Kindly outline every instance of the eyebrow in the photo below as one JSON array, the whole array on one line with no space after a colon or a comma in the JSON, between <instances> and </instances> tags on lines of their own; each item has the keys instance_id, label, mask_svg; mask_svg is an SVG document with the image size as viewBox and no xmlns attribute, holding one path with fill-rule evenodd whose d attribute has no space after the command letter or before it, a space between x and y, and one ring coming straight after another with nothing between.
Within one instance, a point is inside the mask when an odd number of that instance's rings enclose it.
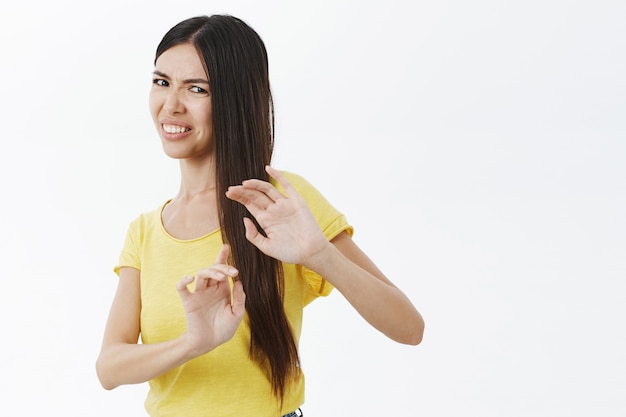
<instances>
[{"instance_id":1,"label":"eyebrow","mask_svg":"<svg viewBox=\"0 0 626 417\"><path fill-rule=\"evenodd\" d=\"M201 78L191 78L193 79L189 79L183 80L183 84L209 84L208 80ZM170 78L168 75L157 70L153 71L153 74L164 78L169 80Z\"/></svg>"}]
</instances>

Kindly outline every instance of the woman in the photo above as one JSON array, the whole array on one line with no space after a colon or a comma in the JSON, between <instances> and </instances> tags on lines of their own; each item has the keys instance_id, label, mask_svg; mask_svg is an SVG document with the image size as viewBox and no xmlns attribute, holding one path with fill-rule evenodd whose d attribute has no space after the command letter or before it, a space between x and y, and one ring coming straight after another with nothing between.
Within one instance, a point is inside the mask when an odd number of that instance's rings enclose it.
<instances>
[{"instance_id":1,"label":"woman","mask_svg":"<svg viewBox=\"0 0 626 417\"><path fill-rule=\"evenodd\" d=\"M303 306L336 287L370 324L399 343L419 344L424 328L422 317L404 294L389 281L351 239L352 229L345 219L302 177L270 167L273 143L273 111L265 46L257 34L244 22L230 15L199 16L180 22L166 34L157 48L150 101L150 108L165 154L180 161L181 181L179 193L156 210L142 215L131 223L116 271L120 277L96 366L99 379L107 390L121 385L149 381L150 388L145 405L150 416L294 416L304 400L304 380L299 365L297 344L301 328Z\"/></svg>"}]
</instances>

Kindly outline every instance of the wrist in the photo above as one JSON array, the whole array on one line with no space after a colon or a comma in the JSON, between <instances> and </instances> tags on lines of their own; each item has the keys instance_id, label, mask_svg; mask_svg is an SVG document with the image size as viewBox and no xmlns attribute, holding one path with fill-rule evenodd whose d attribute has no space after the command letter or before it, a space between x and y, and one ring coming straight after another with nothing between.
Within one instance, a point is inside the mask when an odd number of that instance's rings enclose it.
<instances>
[{"instance_id":1,"label":"wrist","mask_svg":"<svg viewBox=\"0 0 626 417\"><path fill-rule=\"evenodd\" d=\"M315 252L310 256L303 262L303 266L310 270L314 271L321 275L325 275L325 270L329 265L333 255L337 250L331 242L324 240L325 244L321 245L320 249Z\"/></svg>"},{"instance_id":2,"label":"wrist","mask_svg":"<svg viewBox=\"0 0 626 417\"><path fill-rule=\"evenodd\" d=\"M184 362L191 360L206 353L213 349L202 344L197 341L199 340L187 331L181 335L179 339L182 351L182 355Z\"/></svg>"}]
</instances>

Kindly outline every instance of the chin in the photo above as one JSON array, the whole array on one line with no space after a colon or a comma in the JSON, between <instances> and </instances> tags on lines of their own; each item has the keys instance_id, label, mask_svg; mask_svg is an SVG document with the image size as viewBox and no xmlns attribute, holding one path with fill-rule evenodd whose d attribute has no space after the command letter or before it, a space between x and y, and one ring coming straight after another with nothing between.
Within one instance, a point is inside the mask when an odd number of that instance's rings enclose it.
<instances>
[{"instance_id":1,"label":"chin","mask_svg":"<svg viewBox=\"0 0 626 417\"><path fill-rule=\"evenodd\" d=\"M197 149L190 149L189 147L181 146L170 146L174 144L163 143L162 147L165 154L170 158L180 160L187 159L191 159L191 158L200 160L211 156L211 152L202 152Z\"/></svg>"},{"instance_id":2,"label":"chin","mask_svg":"<svg viewBox=\"0 0 626 417\"><path fill-rule=\"evenodd\" d=\"M184 159L189 157L190 153L187 149L183 149L179 147L168 146L168 144L164 143L162 147L163 151L165 155L173 159Z\"/></svg>"}]
</instances>

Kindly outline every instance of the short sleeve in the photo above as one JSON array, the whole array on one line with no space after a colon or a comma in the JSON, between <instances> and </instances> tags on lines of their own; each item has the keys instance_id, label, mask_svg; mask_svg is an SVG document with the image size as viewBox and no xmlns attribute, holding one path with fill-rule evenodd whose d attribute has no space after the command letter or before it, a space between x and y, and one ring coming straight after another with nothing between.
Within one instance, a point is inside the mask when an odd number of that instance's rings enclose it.
<instances>
[{"instance_id":1,"label":"short sleeve","mask_svg":"<svg viewBox=\"0 0 626 417\"><path fill-rule=\"evenodd\" d=\"M287 179L298 193L303 197L325 236L330 241L344 231L352 236L354 232L353 228L348 222L344 214L331 205L321 193L302 177L289 172L282 172ZM303 268L303 275L306 282L306 291L304 303L305 305L309 303L319 296L326 296L331 293L333 286L321 276L315 272L309 269Z\"/></svg>"},{"instance_id":2,"label":"short sleeve","mask_svg":"<svg viewBox=\"0 0 626 417\"><path fill-rule=\"evenodd\" d=\"M141 271L140 247L139 243L141 234L140 219L137 219L131 223L128 229L124 243L117 264L114 268L114 272L119 275L120 269L122 267L132 267Z\"/></svg>"}]
</instances>

